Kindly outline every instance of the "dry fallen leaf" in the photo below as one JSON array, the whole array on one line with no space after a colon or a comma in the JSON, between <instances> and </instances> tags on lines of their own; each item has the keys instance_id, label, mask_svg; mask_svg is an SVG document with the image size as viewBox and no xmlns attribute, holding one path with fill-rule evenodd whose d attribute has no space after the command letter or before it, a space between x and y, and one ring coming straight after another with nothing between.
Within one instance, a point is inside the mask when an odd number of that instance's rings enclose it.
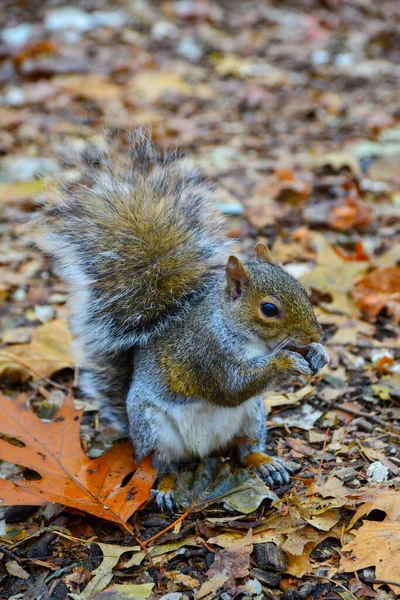
<instances>
[{"instance_id":1,"label":"dry fallen leaf","mask_svg":"<svg viewBox=\"0 0 400 600\"><path fill-rule=\"evenodd\" d=\"M370 318L375 318L382 309L386 307L390 315L392 316L396 323L400 323L400 266L392 266L394 267L379 268L375 270L361 279L355 284L352 291L352 295L356 303L366 314Z\"/></svg>"},{"instance_id":2,"label":"dry fallen leaf","mask_svg":"<svg viewBox=\"0 0 400 600\"><path fill-rule=\"evenodd\" d=\"M0 393L0 409L1 417L0 432L9 438L18 440L24 446L18 446L0 438L0 459L26 467L39 473L41 480L29 480L19 479L12 482L1 480L0 502L3 506L24 505L41 505L51 501L75 508L117 523L123 524L150 496L150 491L157 472L152 468L150 459L145 459L137 468L132 456L132 450L129 444L116 444L104 455L95 459L89 459L83 451L79 438L80 424L82 412L75 409L71 397L66 398L63 406L51 423L45 423L34 415L27 403L25 395L12 402ZM124 479L132 473L132 477L127 484L123 485Z\"/></svg>"},{"instance_id":3,"label":"dry fallen leaf","mask_svg":"<svg viewBox=\"0 0 400 600\"><path fill-rule=\"evenodd\" d=\"M319 250L317 260L318 264L313 271L300 278L300 281L305 285L307 289L314 289L331 296L331 302L319 301L320 306L329 313L338 313L354 317L358 315L359 311L351 297L351 292L353 288L353 281L356 276L364 272L367 264L359 261L344 261L336 255L332 248L327 245L323 245Z\"/></svg>"},{"instance_id":4,"label":"dry fallen leaf","mask_svg":"<svg viewBox=\"0 0 400 600\"><path fill-rule=\"evenodd\" d=\"M131 79L128 88L128 93L138 101L153 102L168 94L176 96L189 96L192 92L192 87L186 83L176 72L170 71L142 70Z\"/></svg>"},{"instance_id":5,"label":"dry fallen leaf","mask_svg":"<svg viewBox=\"0 0 400 600\"><path fill-rule=\"evenodd\" d=\"M92 572L93 577L89 583L81 593L70 593L69 596L75 600L90 600L98 596L106 587L111 582L113 575L113 568L117 565L123 553L136 551L138 546L133 547L99 543L96 542L103 554L103 559L99 566Z\"/></svg>"},{"instance_id":6,"label":"dry fallen leaf","mask_svg":"<svg viewBox=\"0 0 400 600\"><path fill-rule=\"evenodd\" d=\"M0 184L0 202L6 205L21 204L29 202L32 205L34 201L34 197L43 191L44 185L43 180L32 180L30 181L26 181Z\"/></svg>"},{"instance_id":7,"label":"dry fallen leaf","mask_svg":"<svg viewBox=\"0 0 400 600\"><path fill-rule=\"evenodd\" d=\"M378 493L374 492L375 496L370 499L359 507L353 516L349 524L348 528L350 528L361 518L374 510L379 510L386 513L387 519L393 521L400 521L400 491L392 490L383 488L383 489L378 490Z\"/></svg>"},{"instance_id":8,"label":"dry fallen leaf","mask_svg":"<svg viewBox=\"0 0 400 600\"><path fill-rule=\"evenodd\" d=\"M55 84L69 94L84 98L92 101L107 102L114 100L119 99L121 95L121 87L111 81L108 77L98 74L93 73L82 75L71 75L55 78Z\"/></svg>"},{"instance_id":9,"label":"dry fallen leaf","mask_svg":"<svg viewBox=\"0 0 400 600\"><path fill-rule=\"evenodd\" d=\"M95 597L98 600L144 600L148 599L155 584L153 583L145 583L141 584L116 584L109 587L103 592Z\"/></svg>"},{"instance_id":10,"label":"dry fallen leaf","mask_svg":"<svg viewBox=\"0 0 400 600\"><path fill-rule=\"evenodd\" d=\"M325 483L320 485L316 484L311 485L309 493L310 495L316 493L320 494L324 498L345 498L351 495L352 490L346 488L341 480L334 476L329 477Z\"/></svg>"},{"instance_id":11,"label":"dry fallen leaf","mask_svg":"<svg viewBox=\"0 0 400 600\"><path fill-rule=\"evenodd\" d=\"M371 567L375 567L376 578L393 582L400 582L400 521L393 522L386 520L383 522L367 521L355 532L355 538L341 549L345 552L352 552L351 556L341 560L341 570L347 572L352 572ZM400 585L395 585L392 583L388 583L389 587L396 593L400 593Z\"/></svg>"},{"instance_id":12,"label":"dry fallen leaf","mask_svg":"<svg viewBox=\"0 0 400 600\"><path fill-rule=\"evenodd\" d=\"M31 375L35 379L46 378L65 368L72 368L74 363L70 351L72 338L64 319L55 319L33 329L31 342L24 344L16 344L9 348L0 348L0 377L7 377L13 381L26 381Z\"/></svg>"},{"instance_id":13,"label":"dry fallen leaf","mask_svg":"<svg viewBox=\"0 0 400 600\"><path fill-rule=\"evenodd\" d=\"M15 577L17 577L21 579L29 579L29 573L22 568L18 563L17 561L13 560L12 561L6 562L5 565L7 572L11 575Z\"/></svg>"},{"instance_id":14,"label":"dry fallen leaf","mask_svg":"<svg viewBox=\"0 0 400 600\"><path fill-rule=\"evenodd\" d=\"M199 589L196 598L199 599L203 598L211 592L215 592L223 586L226 586L227 592L234 596L236 589L235 579L245 577L249 574L250 564L250 555L253 550L252 531L250 528L246 535L236 542L235 542L227 548L217 551L214 558L214 562L205 574L206 580Z\"/></svg>"}]
</instances>

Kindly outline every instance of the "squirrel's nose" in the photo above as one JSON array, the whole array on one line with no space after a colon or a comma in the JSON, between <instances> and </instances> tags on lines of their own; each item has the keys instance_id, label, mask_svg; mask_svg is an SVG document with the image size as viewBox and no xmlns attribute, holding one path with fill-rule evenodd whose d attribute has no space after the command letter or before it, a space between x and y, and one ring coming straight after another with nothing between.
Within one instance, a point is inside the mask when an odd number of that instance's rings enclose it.
<instances>
[{"instance_id":1,"label":"squirrel's nose","mask_svg":"<svg viewBox=\"0 0 400 600\"><path fill-rule=\"evenodd\" d=\"M318 343L322 340L323 336L323 331L321 327L321 330L315 333L310 335L310 343L315 342L313 343Z\"/></svg>"},{"instance_id":2,"label":"squirrel's nose","mask_svg":"<svg viewBox=\"0 0 400 600\"><path fill-rule=\"evenodd\" d=\"M322 327L320 331L311 332L306 334L304 334L299 336L298 343L302 346L307 346L312 343L318 343L322 340L323 334Z\"/></svg>"}]
</instances>

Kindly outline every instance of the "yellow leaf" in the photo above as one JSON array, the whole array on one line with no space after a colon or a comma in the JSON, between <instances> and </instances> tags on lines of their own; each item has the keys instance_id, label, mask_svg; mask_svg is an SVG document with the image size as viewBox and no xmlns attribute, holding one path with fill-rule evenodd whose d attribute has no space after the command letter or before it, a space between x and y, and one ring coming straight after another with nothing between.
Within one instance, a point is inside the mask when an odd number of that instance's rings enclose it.
<instances>
[{"instance_id":1,"label":"yellow leaf","mask_svg":"<svg viewBox=\"0 0 400 600\"><path fill-rule=\"evenodd\" d=\"M193 88L187 84L183 80L175 71L166 71L144 70L133 77L129 85L129 90L139 99L150 103L156 101L167 94L171 94L181 96L189 96Z\"/></svg>"},{"instance_id":2,"label":"yellow leaf","mask_svg":"<svg viewBox=\"0 0 400 600\"><path fill-rule=\"evenodd\" d=\"M44 187L43 181L39 180L33 180L31 181L27 181L11 183L0 184L0 204L11 204L30 200L42 191Z\"/></svg>"},{"instance_id":3,"label":"yellow leaf","mask_svg":"<svg viewBox=\"0 0 400 600\"><path fill-rule=\"evenodd\" d=\"M32 339L30 343L24 344L17 344L9 349L0 349L0 377L5 376L15 381L26 381L31 375L35 379L46 378L65 368L73 367L73 360L70 352L71 336L64 319L56 319L35 328L32 333Z\"/></svg>"},{"instance_id":4,"label":"yellow leaf","mask_svg":"<svg viewBox=\"0 0 400 600\"><path fill-rule=\"evenodd\" d=\"M199 582L196 578L180 573L177 569L172 571L166 572L163 574L169 579L176 582L181 583L187 587L191 589L195 588L195 587L199 586Z\"/></svg>"},{"instance_id":5,"label":"yellow leaf","mask_svg":"<svg viewBox=\"0 0 400 600\"><path fill-rule=\"evenodd\" d=\"M309 524L318 529L324 531L328 531L338 523L340 519L340 516L337 510L333 509L330 509L321 514L312 516L311 518L306 519Z\"/></svg>"},{"instance_id":6,"label":"yellow leaf","mask_svg":"<svg viewBox=\"0 0 400 600\"><path fill-rule=\"evenodd\" d=\"M287 392L280 394L272 394L267 392L263 397L264 405L266 409L278 406L297 404L305 397L311 395L315 395L316 391L316 388L310 385L304 387L294 392Z\"/></svg>"},{"instance_id":7,"label":"yellow leaf","mask_svg":"<svg viewBox=\"0 0 400 600\"><path fill-rule=\"evenodd\" d=\"M311 543L306 545L303 549L302 553L298 555L288 553L288 568L285 572L293 576L301 578L308 572L311 570L310 555L315 546L313 543Z\"/></svg>"},{"instance_id":8,"label":"yellow leaf","mask_svg":"<svg viewBox=\"0 0 400 600\"><path fill-rule=\"evenodd\" d=\"M116 100L120 98L121 94L121 87L114 83L106 76L92 73L92 74L66 76L57 78L56 80L56 84L70 94L98 102Z\"/></svg>"}]
</instances>

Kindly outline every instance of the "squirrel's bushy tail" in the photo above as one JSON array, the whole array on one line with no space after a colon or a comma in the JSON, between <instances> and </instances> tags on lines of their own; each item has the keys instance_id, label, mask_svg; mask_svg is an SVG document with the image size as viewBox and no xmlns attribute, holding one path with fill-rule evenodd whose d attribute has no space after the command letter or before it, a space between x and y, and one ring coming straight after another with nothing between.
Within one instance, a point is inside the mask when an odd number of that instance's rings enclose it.
<instances>
[{"instance_id":1,"label":"squirrel's bushy tail","mask_svg":"<svg viewBox=\"0 0 400 600\"><path fill-rule=\"evenodd\" d=\"M221 223L210 199L209 191L196 171L185 168L176 154L158 155L149 140L139 130L131 139L129 164L121 165L111 159L112 147L109 141L105 151L99 151L95 145L89 143L75 159L90 185L64 186L55 204L48 204L44 215L42 245L55 259L61 275L69 284L71 295L71 326L80 354L77 364L87 371L85 378L90 382L83 388L92 395L100 395L113 405L117 401L123 410L132 372L133 348L163 331L168 323L205 292L213 279L213 273L220 271L227 257L228 244L221 230Z\"/></svg>"},{"instance_id":2,"label":"squirrel's bushy tail","mask_svg":"<svg viewBox=\"0 0 400 600\"><path fill-rule=\"evenodd\" d=\"M81 186L73 191L65 187L57 204L47 209L48 217L43 245L55 258L62 275L69 283L72 293L72 327L77 335L84 335L87 341L109 350L125 348L144 343L166 325L171 317L177 315L194 296L202 293L213 279L213 272L224 264L228 245L221 231L221 223L210 199L209 191L195 171L186 169L177 159L177 155L157 155L151 142L139 131L133 137L130 146L130 164L118 167L111 161L109 153L100 153L90 144L80 155L81 167L92 182L92 187Z\"/></svg>"}]
</instances>

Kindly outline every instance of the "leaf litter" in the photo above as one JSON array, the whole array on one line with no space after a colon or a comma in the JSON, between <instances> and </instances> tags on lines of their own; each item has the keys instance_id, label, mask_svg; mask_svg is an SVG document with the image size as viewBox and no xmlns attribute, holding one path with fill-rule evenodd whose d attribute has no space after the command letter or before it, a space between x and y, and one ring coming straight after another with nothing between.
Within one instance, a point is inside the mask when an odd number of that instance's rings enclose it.
<instances>
[{"instance_id":1,"label":"leaf litter","mask_svg":"<svg viewBox=\"0 0 400 600\"><path fill-rule=\"evenodd\" d=\"M3 106L0 111L0 202L2 209L0 268L0 297L2 410L0 480L0 596L9 597L159 598L188 599L200 594L291 600L332 597L394 600L399 590L398 556L399 456L399 176L398 54L395 28L400 22L397 0L382 3L294 2L211 2L111 3L105 0L93 11L80 3L68 8L42 3L33 22L21 8L1 15L0 87ZM305 284L322 322L331 363L319 377L264 396L272 451L297 467L290 486L271 491L253 474L237 467L231 453L184 468L178 478L178 497L183 510L176 516L161 514L148 498L153 473L147 463L135 470L129 445L113 444L117 435L75 388L74 363L69 347L67 290L31 242L38 236L29 218L43 189L42 175L58 170L66 182L80 182L75 167L53 159L67 141L78 147L85 136L100 138L105 127L112 127L124 153L123 137L133 125L151 126L153 139L161 147L173 148L178 139L194 164L216 183L216 203L227 216L230 235L241 240L237 248L249 256L257 240L269 243L276 259ZM385 482L374 483L370 468L378 463L386 470ZM55 456L60 431L71 432L65 452ZM114 487L100 486L96 478L107 470ZM103 509L113 497L119 509ZM79 416L70 398L85 409ZM17 409L9 423L10 405ZM26 431L17 429L26 417Z\"/></svg>"}]
</instances>

